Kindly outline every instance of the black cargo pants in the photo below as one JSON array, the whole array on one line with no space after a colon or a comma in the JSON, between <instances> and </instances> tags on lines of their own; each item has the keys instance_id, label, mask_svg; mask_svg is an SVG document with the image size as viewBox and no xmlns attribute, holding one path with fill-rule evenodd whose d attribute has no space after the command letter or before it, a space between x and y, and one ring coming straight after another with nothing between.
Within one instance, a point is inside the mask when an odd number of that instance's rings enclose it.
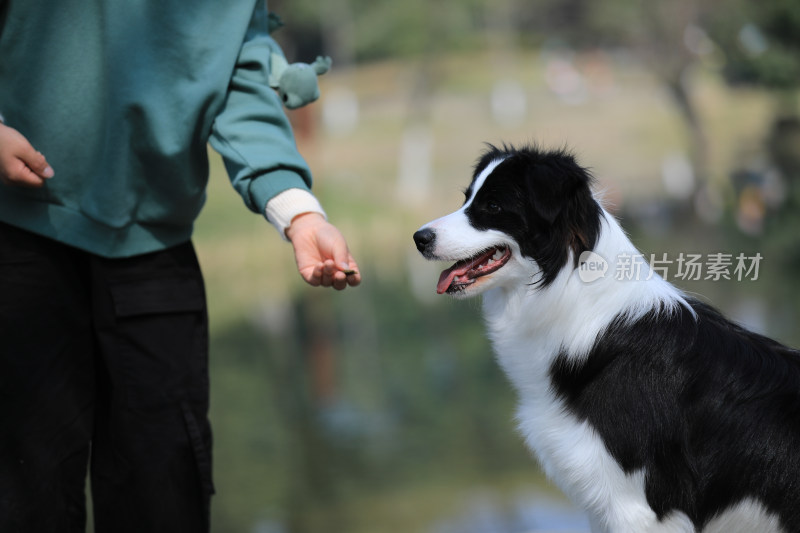
<instances>
[{"instance_id":1,"label":"black cargo pants","mask_svg":"<svg viewBox=\"0 0 800 533\"><path fill-rule=\"evenodd\" d=\"M204 532L209 530L209 503L213 489L211 477L211 437L208 419L207 318L203 282L193 247L189 243L155 253L124 259L104 259L0 223L0 533L83 532L86 526L85 479L90 470L95 527L98 533Z\"/></svg>"}]
</instances>

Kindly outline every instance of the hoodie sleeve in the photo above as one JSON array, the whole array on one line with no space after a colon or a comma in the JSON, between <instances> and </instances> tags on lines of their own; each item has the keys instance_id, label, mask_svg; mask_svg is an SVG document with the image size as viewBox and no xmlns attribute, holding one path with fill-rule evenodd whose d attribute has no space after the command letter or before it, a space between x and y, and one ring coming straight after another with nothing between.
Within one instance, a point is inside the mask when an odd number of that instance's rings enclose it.
<instances>
[{"instance_id":1,"label":"hoodie sleeve","mask_svg":"<svg viewBox=\"0 0 800 533\"><path fill-rule=\"evenodd\" d=\"M279 46L269 35L266 7L264 2L258 2L235 65L224 104L214 122L209 140L210 144L222 157L232 184L252 211L264 214L268 202L281 193L290 189L310 190L312 180L309 168L297 149L293 133L278 96L268 85L271 52L282 54Z\"/></svg>"}]
</instances>

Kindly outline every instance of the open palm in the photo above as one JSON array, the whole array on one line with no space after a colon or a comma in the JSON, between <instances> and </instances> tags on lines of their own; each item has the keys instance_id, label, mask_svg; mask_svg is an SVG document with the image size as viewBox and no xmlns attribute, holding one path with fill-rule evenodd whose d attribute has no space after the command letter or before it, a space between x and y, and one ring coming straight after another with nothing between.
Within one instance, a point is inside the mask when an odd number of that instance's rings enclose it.
<instances>
[{"instance_id":1,"label":"open palm","mask_svg":"<svg viewBox=\"0 0 800 533\"><path fill-rule=\"evenodd\" d=\"M318 213L308 213L295 218L286 233L293 246L298 270L305 281L313 286L332 287L339 290L360 284L361 278L358 267L349 250L346 241L339 230Z\"/></svg>"}]
</instances>

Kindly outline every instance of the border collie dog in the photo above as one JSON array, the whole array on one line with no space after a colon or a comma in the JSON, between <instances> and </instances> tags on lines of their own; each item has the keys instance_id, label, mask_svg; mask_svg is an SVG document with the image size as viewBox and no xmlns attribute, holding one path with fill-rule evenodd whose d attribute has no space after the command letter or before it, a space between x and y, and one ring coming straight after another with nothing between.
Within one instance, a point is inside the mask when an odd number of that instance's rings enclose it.
<instances>
[{"instance_id":1,"label":"border collie dog","mask_svg":"<svg viewBox=\"0 0 800 533\"><path fill-rule=\"evenodd\" d=\"M709 306L688 297L642 264L641 276L625 281L612 274L615 257L639 254L617 222L592 196L590 175L568 152L493 146L479 159L462 208L421 227L413 236L417 247L426 259L456 263L441 274L436 290L462 299L482 293L484 318L497 359L519 394L518 420L521 432L549 477L588 515L593 532L616 533L689 532L800 533L800 353L735 325ZM581 281L580 257L590 251L609 262L610 272L590 282Z\"/></svg>"}]
</instances>

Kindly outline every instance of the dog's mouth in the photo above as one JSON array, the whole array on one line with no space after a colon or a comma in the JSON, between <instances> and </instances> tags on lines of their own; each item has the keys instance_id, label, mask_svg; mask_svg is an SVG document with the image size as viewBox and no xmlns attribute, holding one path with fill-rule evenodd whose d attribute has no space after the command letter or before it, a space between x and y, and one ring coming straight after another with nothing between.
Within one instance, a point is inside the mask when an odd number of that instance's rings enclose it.
<instances>
[{"instance_id":1,"label":"dog's mouth","mask_svg":"<svg viewBox=\"0 0 800 533\"><path fill-rule=\"evenodd\" d=\"M441 273L437 286L437 294L457 292L476 282L478 278L495 272L507 263L512 255L507 247L496 247L470 258L459 261Z\"/></svg>"}]
</instances>

